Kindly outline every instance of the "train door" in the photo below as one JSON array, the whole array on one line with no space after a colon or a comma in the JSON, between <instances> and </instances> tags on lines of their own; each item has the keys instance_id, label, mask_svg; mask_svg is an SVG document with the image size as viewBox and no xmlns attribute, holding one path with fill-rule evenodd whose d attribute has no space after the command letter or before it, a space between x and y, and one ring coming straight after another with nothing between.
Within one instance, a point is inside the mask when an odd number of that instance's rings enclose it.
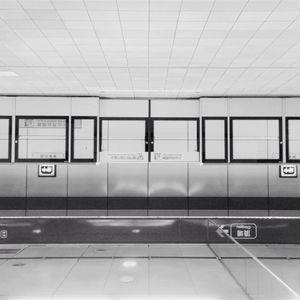
<instances>
[{"instance_id":1,"label":"train door","mask_svg":"<svg viewBox=\"0 0 300 300\"><path fill-rule=\"evenodd\" d=\"M195 118L178 118L174 119L170 118L153 118L150 123L151 125L151 161L199 161L199 119Z\"/></svg>"},{"instance_id":2,"label":"train door","mask_svg":"<svg viewBox=\"0 0 300 300\"><path fill-rule=\"evenodd\" d=\"M108 187L107 191L108 199L108 215L147 215L147 165L148 159L147 144L148 138L147 133L146 118L100 118L101 128L100 162L108 162Z\"/></svg>"},{"instance_id":3,"label":"train door","mask_svg":"<svg viewBox=\"0 0 300 300\"><path fill-rule=\"evenodd\" d=\"M100 132L101 136L100 141L101 141L100 148L100 161L113 161L144 162L148 160L148 155L147 153L148 149L147 145L148 141L148 137L146 122L146 118L100 118Z\"/></svg>"}]
</instances>

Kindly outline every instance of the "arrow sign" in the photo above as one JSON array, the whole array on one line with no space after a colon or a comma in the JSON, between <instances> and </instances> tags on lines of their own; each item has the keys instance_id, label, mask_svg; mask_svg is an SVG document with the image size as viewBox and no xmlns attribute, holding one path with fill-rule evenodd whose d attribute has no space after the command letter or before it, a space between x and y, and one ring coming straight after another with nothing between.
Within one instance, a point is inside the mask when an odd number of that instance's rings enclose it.
<instances>
[{"instance_id":1,"label":"arrow sign","mask_svg":"<svg viewBox=\"0 0 300 300\"><path fill-rule=\"evenodd\" d=\"M280 165L279 168L279 177L282 178L297 178L298 174L297 169L297 165Z\"/></svg>"},{"instance_id":2,"label":"arrow sign","mask_svg":"<svg viewBox=\"0 0 300 300\"><path fill-rule=\"evenodd\" d=\"M42 164L38 166L38 177L56 177L56 165L54 164Z\"/></svg>"},{"instance_id":3,"label":"arrow sign","mask_svg":"<svg viewBox=\"0 0 300 300\"><path fill-rule=\"evenodd\" d=\"M230 225L220 225L216 231L216 232L220 237L224 238L227 234L231 236L235 239L256 239L257 237L257 225L253 223L234 223Z\"/></svg>"},{"instance_id":4,"label":"arrow sign","mask_svg":"<svg viewBox=\"0 0 300 300\"><path fill-rule=\"evenodd\" d=\"M216 231L219 236L223 238L227 235L225 234L229 234L230 236L230 225L221 225L221 227L220 225Z\"/></svg>"}]
</instances>

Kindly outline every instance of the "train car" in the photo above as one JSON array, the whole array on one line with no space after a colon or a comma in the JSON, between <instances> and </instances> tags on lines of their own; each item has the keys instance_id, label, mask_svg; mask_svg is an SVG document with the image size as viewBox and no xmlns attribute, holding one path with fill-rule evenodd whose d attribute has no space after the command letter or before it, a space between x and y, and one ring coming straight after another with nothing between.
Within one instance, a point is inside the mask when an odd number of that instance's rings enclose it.
<instances>
[{"instance_id":1,"label":"train car","mask_svg":"<svg viewBox=\"0 0 300 300\"><path fill-rule=\"evenodd\" d=\"M298 216L300 212L300 184L297 170L300 159L300 100L292 97L209 97L193 99L104 99L97 97L66 97L9 96L0 98L0 215L5 216L206 216Z\"/></svg>"}]
</instances>

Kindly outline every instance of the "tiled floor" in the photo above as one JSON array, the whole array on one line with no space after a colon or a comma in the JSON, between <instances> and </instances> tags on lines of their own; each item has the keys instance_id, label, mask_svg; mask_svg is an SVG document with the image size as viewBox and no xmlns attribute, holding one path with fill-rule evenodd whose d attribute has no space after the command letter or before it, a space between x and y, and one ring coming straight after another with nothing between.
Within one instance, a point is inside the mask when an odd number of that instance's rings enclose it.
<instances>
[{"instance_id":1,"label":"tiled floor","mask_svg":"<svg viewBox=\"0 0 300 300\"><path fill-rule=\"evenodd\" d=\"M249 299L247 292L251 299L292 299L290 292L286 289L267 272L245 254L241 249L234 245L107 245L0 245L0 299L138 299L207 299L211 300L224 299ZM300 293L300 247L293 245L253 245L246 248L258 256L265 265L298 293Z\"/></svg>"}]
</instances>

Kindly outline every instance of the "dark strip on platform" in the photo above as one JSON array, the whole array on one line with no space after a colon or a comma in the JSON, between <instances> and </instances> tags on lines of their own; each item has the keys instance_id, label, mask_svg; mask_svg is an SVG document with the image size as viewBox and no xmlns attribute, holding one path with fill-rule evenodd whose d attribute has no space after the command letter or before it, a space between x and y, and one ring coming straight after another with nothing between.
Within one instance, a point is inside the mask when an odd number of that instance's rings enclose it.
<instances>
[{"instance_id":1,"label":"dark strip on platform","mask_svg":"<svg viewBox=\"0 0 300 300\"><path fill-rule=\"evenodd\" d=\"M239 242L251 244L300 244L300 218L264 218L222 217L218 218L192 217L143 217L133 218L127 217L123 218L99 217L5 217L0 218L0 231L1 233L0 244L26 244L81 243L223 243L235 245L223 234L220 233L219 225L230 226L234 224L254 224L257 228L257 233L255 237L250 239L239 239Z\"/></svg>"}]
</instances>

